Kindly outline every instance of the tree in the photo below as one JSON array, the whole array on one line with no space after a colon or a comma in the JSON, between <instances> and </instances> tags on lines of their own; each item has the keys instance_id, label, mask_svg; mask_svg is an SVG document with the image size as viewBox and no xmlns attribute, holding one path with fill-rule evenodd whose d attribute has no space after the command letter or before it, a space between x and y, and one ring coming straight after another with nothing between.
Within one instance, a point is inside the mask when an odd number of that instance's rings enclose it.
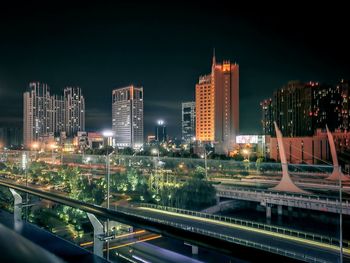
<instances>
[{"instance_id":1,"label":"tree","mask_svg":"<svg viewBox=\"0 0 350 263\"><path fill-rule=\"evenodd\" d=\"M216 191L212 184L206 181L195 178L185 183L183 187L178 190L176 194L179 196L180 203L180 207L187 209L191 209L200 210L204 208L212 205L216 203Z\"/></svg>"}]
</instances>

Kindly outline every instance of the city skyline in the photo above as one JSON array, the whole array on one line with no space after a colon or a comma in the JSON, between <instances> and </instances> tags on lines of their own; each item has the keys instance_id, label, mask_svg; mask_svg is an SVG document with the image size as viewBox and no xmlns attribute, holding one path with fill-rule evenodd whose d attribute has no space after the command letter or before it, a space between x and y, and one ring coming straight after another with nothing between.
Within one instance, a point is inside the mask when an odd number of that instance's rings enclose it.
<instances>
[{"instance_id":1,"label":"city skyline","mask_svg":"<svg viewBox=\"0 0 350 263\"><path fill-rule=\"evenodd\" d=\"M193 12L199 7L189 5L187 10L182 10L180 19L176 21L176 15L179 8L175 6L173 11L160 12L151 5L148 9L153 15L153 20L147 20L147 15L132 5L111 6L110 11L97 5L96 9L108 12L103 17L94 12L95 6L86 5L80 18L75 18L73 10L49 9L28 7L35 14L47 14L28 20L28 25L21 24L29 14L23 12L21 19L15 21L7 13L1 18L2 24L12 24L2 30L5 41L1 43L2 57L0 64L0 101L3 106L0 116L1 126L21 126L22 111L21 96L28 82L35 80L50 84L54 93L58 92L57 87L66 86L80 86L86 98L86 130L99 130L111 127L110 93L114 88L130 85L142 85L145 89L145 136L152 134L155 121L163 118L168 125L169 135L181 137L181 102L194 100L194 87L198 77L211 69L208 64L215 46L218 60L227 59L238 62L241 66L240 105L241 133L261 133L259 103L290 80L310 81L311 80L328 83L337 83L341 78L349 79L350 73L346 63L349 53L342 41L329 45L340 36L345 24L341 18L335 21L335 11L329 18L330 24L320 21L316 23L311 21L327 12L302 14L308 17L306 26L300 22L289 22L287 14L293 14L293 9L286 14L231 13L222 9L209 20L210 9L200 6L200 15ZM28 43L27 51L20 46L21 37L30 35L34 37L45 35L45 42L35 44ZM214 34L212 38L197 42L198 37L208 30ZM140 46L127 40L127 44L122 44L123 39L133 40L141 39L145 42ZM135 22L126 15L131 9L134 13ZM14 33L15 29L22 33L20 39L16 39ZM51 27L57 31L58 37L51 34ZM113 11L118 12L118 18L113 15ZM240 26L234 28L230 26L236 23ZM196 22L200 16L203 23ZM340 25L333 31L335 23ZM272 35L276 42L269 40ZM96 94L104 94L97 98ZM276 19L281 23L275 24ZM69 39L68 43L62 39ZM168 95L174 90L174 94Z\"/></svg>"}]
</instances>

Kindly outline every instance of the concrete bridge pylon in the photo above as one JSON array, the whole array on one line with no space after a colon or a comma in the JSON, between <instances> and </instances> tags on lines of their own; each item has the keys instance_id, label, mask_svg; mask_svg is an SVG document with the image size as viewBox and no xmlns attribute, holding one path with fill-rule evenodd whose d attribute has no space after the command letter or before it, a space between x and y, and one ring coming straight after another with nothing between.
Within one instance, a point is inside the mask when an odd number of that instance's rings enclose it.
<instances>
[{"instance_id":1,"label":"concrete bridge pylon","mask_svg":"<svg viewBox=\"0 0 350 263\"><path fill-rule=\"evenodd\" d=\"M303 193L307 193L309 192L303 190L296 185L294 183L292 180L288 171L288 165L285 151L284 147L282 134L276 122L274 122L274 124L276 132L277 140L281 162L282 168L282 176L281 180L277 185L277 186L270 188L270 190L286 192Z\"/></svg>"},{"instance_id":2,"label":"concrete bridge pylon","mask_svg":"<svg viewBox=\"0 0 350 263\"><path fill-rule=\"evenodd\" d=\"M338 181L341 179L342 181L346 181L350 180L350 178L342 173L341 168L339 165L337 155L334 141L333 136L329 130L327 124L326 126L327 134L331 152L333 163L333 170L332 174L328 177L325 179L329 180Z\"/></svg>"}]
</instances>

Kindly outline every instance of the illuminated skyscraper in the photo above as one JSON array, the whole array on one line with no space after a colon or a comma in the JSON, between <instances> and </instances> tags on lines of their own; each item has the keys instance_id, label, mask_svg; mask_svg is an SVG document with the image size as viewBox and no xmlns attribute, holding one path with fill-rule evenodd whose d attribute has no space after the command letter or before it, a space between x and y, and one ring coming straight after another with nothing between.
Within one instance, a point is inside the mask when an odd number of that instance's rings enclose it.
<instances>
[{"instance_id":1,"label":"illuminated skyscraper","mask_svg":"<svg viewBox=\"0 0 350 263\"><path fill-rule=\"evenodd\" d=\"M68 136L75 136L78 131L85 131L85 100L83 96L79 87L67 87L64 89L65 119L65 130Z\"/></svg>"},{"instance_id":2,"label":"illuminated skyscraper","mask_svg":"<svg viewBox=\"0 0 350 263\"><path fill-rule=\"evenodd\" d=\"M50 95L49 88L47 84L36 82L30 83L27 91L23 95L23 131L24 145L29 148L33 142L38 140L42 136L44 136L53 131L52 129L53 125L52 115L53 111L52 104L52 99Z\"/></svg>"},{"instance_id":3,"label":"illuminated skyscraper","mask_svg":"<svg viewBox=\"0 0 350 263\"><path fill-rule=\"evenodd\" d=\"M201 141L216 144L216 152L227 152L232 149L235 143L235 138L239 131L239 65L228 61L223 61L221 64L216 62L215 53L213 57L211 74L200 77L199 81L196 85L196 138Z\"/></svg>"},{"instance_id":4,"label":"illuminated skyscraper","mask_svg":"<svg viewBox=\"0 0 350 263\"><path fill-rule=\"evenodd\" d=\"M127 87L116 89L112 91L112 128L115 134L116 146L123 148L124 147L129 147L138 148L143 145L143 87L136 87L132 85Z\"/></svg>"},{"instance_id":5,"label":"illuminated skyscraper","mask_svg":"<svg viewBox=\"0 0 350 263\"><path fill-rule=\"evenodd\" d=\"M195 102L183 102L182 105L182 141L189 143L194 139L196 126L195 125L196 121L195 108Z\"/></svg>"},{"instance_id":6,"label":"illuminated skyscraper","mask_svg":"<svg viewBox=\"0 0 350 263\"><path fill-rule=\"evenodd\" d=\"M31 82L28 89L23 95L23 132L24 146L28 148L31 147L32 143L39 141L44 137L57 135L64 130L70 137L76 135L77 131L83 131L85 128L85 105L84 98L81 92L80 88L64 88L64 96L51 95L48 85L40 82Z\"/></svg>"}]
</instances>

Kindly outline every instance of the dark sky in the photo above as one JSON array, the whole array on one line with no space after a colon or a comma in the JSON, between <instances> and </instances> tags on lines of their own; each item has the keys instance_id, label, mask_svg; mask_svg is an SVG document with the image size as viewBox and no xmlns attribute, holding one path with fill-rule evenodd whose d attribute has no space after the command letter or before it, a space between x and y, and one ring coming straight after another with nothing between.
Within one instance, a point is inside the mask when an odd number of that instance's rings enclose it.
<instances>
[{"instance_id":1,"label":"dark sky","mask_svg":"<svg viewBox=\"0 0 350 263\"><path fill-rule=\"evenodd\" d=\"M53 92L60 93L65 85L78 85L82 88L86 101L86 125L88 130L97 130L111 126L111 89L133 84L144 86L145 110L145 135L150 134L157 119L162 118L169 124L168 133L173 136L180 135L182 101L194 100L194 88L199 75L208 73L211 65L212 48L216 48L217 60L229 59L240 64L240 117L241 133L257 133L261 131L259 102L289 80L315 80L334 84L341 78L350 79L350 62L349 21L346 8L325 6L307 8L303 6L288 6L278 11L261 7L256 10L240 9L216 0L216 5L175 3L164 6L159 3L137 4L93 4L57 5L29 4L0 8L0 126L20 126L22 121L22 94L30 81L48 82Z\"/></svg>"}]
</instances>

